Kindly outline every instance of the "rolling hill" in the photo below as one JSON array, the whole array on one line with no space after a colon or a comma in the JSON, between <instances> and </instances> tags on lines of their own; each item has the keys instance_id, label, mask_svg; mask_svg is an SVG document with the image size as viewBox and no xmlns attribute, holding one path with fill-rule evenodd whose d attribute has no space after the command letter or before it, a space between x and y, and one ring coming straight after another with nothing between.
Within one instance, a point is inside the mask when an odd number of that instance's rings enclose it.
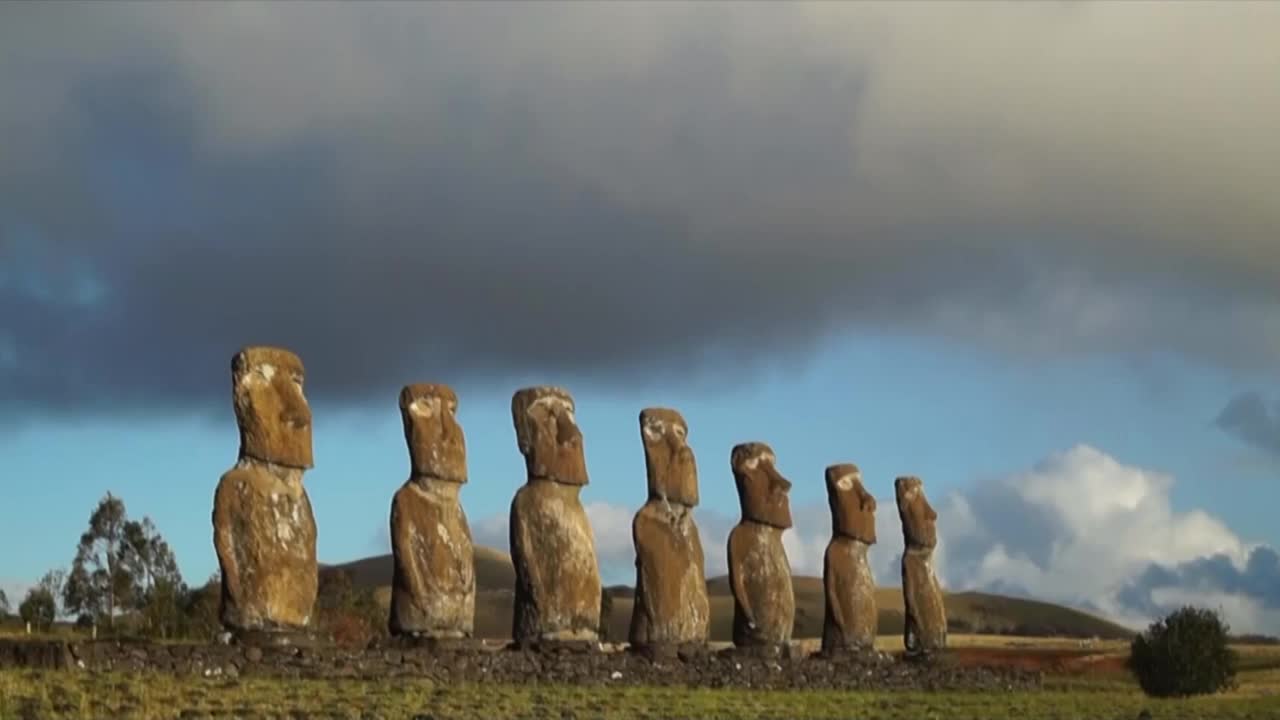
<instances>
[{"instance_id":1,"label":"rolling hill","mask_svg":"<svg viewBox=\"0 0 1280 720\"><path fill-rule=\"evenodd\" d=\"M1133 635L1131 630L1078 610L1050 603L978 592L947 594L945 601L949 622L954 632L976 632L1018 635L1088 637L1127 639ZM476 634L483 638L503 639L510 636L513 597L514 571L509 555L498 550L476 546L475 565L477 579ZM796 638L820 637L825 603L821 578L795 575L792 586L796 597L796 620L794 634ZM392 575L392 556L388 554L327 567L351 572L354 585L374 588L379 601L389 606L389 586ZM707 585L712 608L711 640L716 641L731 640L733 601L726 576L709 578ZM903 625L903 600L897 587L880 587L877 592L880 634L901 634ZM630 586L610 586L613 601L608 634L615 639L626 638L634 601Z\"/></svg>"}]
</instances>

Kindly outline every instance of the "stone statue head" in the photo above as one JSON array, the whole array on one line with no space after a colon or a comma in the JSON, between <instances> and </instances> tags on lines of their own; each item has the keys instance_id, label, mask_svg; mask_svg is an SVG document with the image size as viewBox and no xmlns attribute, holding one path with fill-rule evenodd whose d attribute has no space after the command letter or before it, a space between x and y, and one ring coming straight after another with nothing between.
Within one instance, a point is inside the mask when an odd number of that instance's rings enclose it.
<instances>
[{"instance_id":1,"label":"stone statue head","mask_svg":"<svg viewBox=\"0 0 1280 720\"><path fill-rule=\"evenodd\" d=\"M304 369L299 356L285 349L262 346L251 346L243 349L234 356L232 363L234 406L240 433L240 456L294 468L311 468L313 464L310 409L303 393Z\"/></svg>"},{"instance_id":2,"label":"stone statue head","mask_svg":"<svg viewBox=\"0 0 1280 720\"><path fill-rule=\"evenodd\" d=\"M735 445L731 454L731 466L738 492L743 519L765 524L784 529L792 527L792 522L788 493L791 483L776 470L776 459L773 451L767 444L756 442Z\"/></svg>"},{"instance_id":3,"label":"stone statue head","mask_svg":"<svg viewBox=\"0 0 1280 720\"><path fill-rule=\"evenodd\" d=\"M583 448L583 439L574 416L575 407L572 397L562 387L536 386L517 391L512 398L512 411L519 449L526 461L527 472L530 479L546 479L569 485L587 485L588 479Z\"/></svg>"},{"instance_id":4,"label":"stone statue head","mask_svg":"<svg viewBox=\"0 0 1280 720\"><path fill-rule=\"evenodd\" d=\"M923 491L922 481L916 477L900 477L895 480L896 500L903 531L906 548L930 549L936 547L937 542L936 525L937 514L929 503Z\"/></svg>"},{"instance_id":5,"label":"stone statue head","mask_svg":"<svg viewBox=\"0 0 1280 720\"><path fill-rule=\"evenodd\" d=\"M846 536L870 545L876 542L875 512L878 505L873 496L866 491L861 481L861 472L855 464L836 464L826 467L825 474L827 492L832 518L833 534Z\"/></svg>"},{"instance_id":6,"label":"stone statue head","mask_svg":"<svg viewBox=\"0 0 1280 720\"><path fill-rule=\"evenodd\" d=\"M664 408L646 408L640 412L639 419L645 455L649 498L662 499L689 507L697 506L699 500L696 463L692 449L687 444L688 427L682 416L676 410Z\"/></svg>"},{"instance_id":7,"label":"stone statue head","mask_svg":"<svg viewBox=\"0 0 1280 720\"><path fill-rule=\"evenodd\" d=\"M456 418L457 396L450 387L440 384L412 384L404 387L400 393L399 404L411 461L412 472L415 476L432 478L459 483L467 482L466 453L463 431Z\"/></svg>"}]
</instances>

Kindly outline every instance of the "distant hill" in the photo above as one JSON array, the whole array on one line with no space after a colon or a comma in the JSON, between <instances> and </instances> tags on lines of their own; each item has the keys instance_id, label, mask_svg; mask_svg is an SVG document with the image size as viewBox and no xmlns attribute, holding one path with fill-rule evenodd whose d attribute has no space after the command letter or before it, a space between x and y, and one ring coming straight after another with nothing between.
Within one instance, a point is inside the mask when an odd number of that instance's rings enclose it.
<instances>
[{"instance_id":1,"label":"distant hill","mask_svg":"<svg viewBox=\"0 0 1280 720\"><path fill-rule=\"evenodd\" d=\"M945 601L952 632L974 632L1016 635L1086 637L1126 639L1134 634L1128 629L1081 611L1050 603L977 592L947 594ZM499 550L476 546L475 563L477 579L476 632L479 637L500 639L510 637L513 596L514 570L509 556ZM821 636L825 602L821 578L795 575L793 582L796 604L795 638L809 638ZM332 566L352 573L355 585L375 588L377 597L384 605L389 606L389 587L392 575L392 555L383 555ZM716 576L707 581L712 611L711 639L716 642L731 640L733 604L727 576ZM880 587L877 592L880 634L901 634L903 625L903 599L898 587ZM609 627L611 638L626 639L634 601L632 588L624 584L609 587L613 598Z\"/></svg>"}]
</instances>

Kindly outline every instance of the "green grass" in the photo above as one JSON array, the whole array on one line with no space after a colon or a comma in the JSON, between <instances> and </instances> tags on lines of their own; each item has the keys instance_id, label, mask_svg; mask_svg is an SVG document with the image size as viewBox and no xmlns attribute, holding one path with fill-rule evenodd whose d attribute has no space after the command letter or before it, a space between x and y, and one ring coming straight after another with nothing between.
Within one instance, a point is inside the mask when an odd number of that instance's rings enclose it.
<instances>
[{"instance_id":1,"label":"green grass","mask_svg":"<svg viewBox=\"0 0 1280 720\"><path fill-rule=\"evenodd\" d=\"M1145 707L1157 718L1220 719L1280 717L1280 669L1242 672L1240 689L1228 694L1185 700L1150 700L1126 680L1051 679L1045 691L1012 693L796 692L659 688L483 685L441 686L417 679L351 680L275 680L255 678L209 680L158 675L133 675L22 671L0 671L0 718L113 718L246 717L401 718L422 714L437 718L663 718L840 718L844 720L918 719L925 720L1002 719L1131 720Z\"/></svg>"}]
</instances>

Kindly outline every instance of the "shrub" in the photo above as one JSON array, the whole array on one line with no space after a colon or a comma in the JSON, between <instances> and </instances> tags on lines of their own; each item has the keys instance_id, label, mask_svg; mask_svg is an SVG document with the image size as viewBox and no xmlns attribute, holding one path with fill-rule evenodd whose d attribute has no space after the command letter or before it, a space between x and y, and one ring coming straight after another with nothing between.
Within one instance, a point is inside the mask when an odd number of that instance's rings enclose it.
<instances>
[{"instance_id":1,"label":"shrub","mask_svg":"<svg viewBox=\"0 0 1280 720\"><path fill-rule=\"evenodd\" d=\"M1206 609L1184 607L1151 624L1145 632L1135 637L1131 645L1130 666L1144 692L1151 696L1172 697L1214 693L1229 688L1235 678L1237 657L1228 646L1229 628L1217 613Z\"/></svg>"},{"instance_id":2,"label":"shrub","mask_svg":"<svg viewBox=\"0 0 1280 720\"><path fill-rule=\"evenodd\" d=\"M330 635L337 644L350 647L364 647L374 638L383 637L387 631L387 612L377 601L372 588L355 586L351 571L327 568L319 573L316 625L320 631Z\"/></svg>"}]
</instances>

